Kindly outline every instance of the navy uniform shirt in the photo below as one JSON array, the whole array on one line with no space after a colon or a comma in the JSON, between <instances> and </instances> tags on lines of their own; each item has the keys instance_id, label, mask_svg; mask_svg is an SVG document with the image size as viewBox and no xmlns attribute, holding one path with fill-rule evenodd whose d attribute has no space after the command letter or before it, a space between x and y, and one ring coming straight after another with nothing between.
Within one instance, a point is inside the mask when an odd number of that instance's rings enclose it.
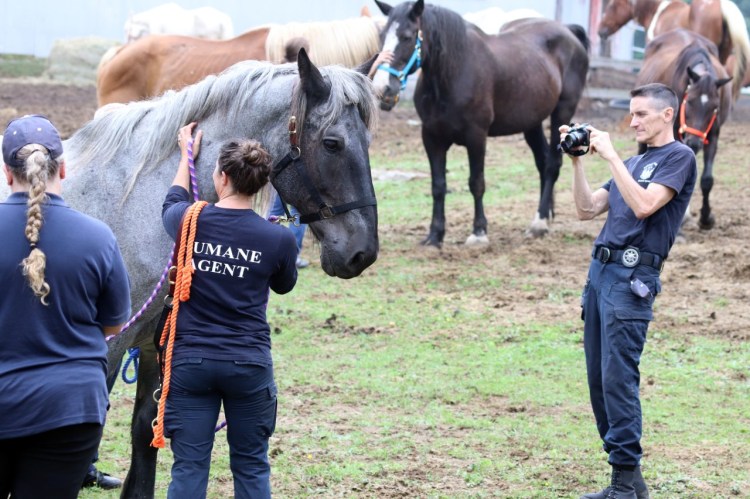
<instances>
[{"instance_id":1,"label":"navy uniform shirt","mask_svg":"<svg viewBox=\"0 0 750 499\"><path fill-rule=\"evenodd\" d=\"M624 162L632 176L645 190L651 182L663 185L673 190L676 194L667 204L650 216L642 220L638 219L631 208L626 203L615 182L611 178L603 187L609 191L609 208L606 221L594 244L598 246L602 245L617 249L623 249L631 246L666 258L673 243L687 208L696 183L697 171L695 155L689 147L678 141L674 141L661 147L651 147L642 155L633 156Z\"/></svg>"},{"instance_id":2,"label":"navy uniform shirt","mask_svg":"<svg viewBox=\"0 0 750 499\"><path fill-rule=\"evenodd\" d=\"M242 361L268 366L272 366L270 330L266 317L266 308L270 289L280 294L292 291L297 279L296 261L297 247L292 231L269 222L250 209L228 209L209 204L200 213L193 250L193 274L189 300L180 304L177 322L177 330L173 353L173 360L190 357ZM191 204L189 193L183 187L171 186L163 205L163 223L168 234L174 239L185 212Z\"/></svg>"},{"instance_id":3,"label":"navy uniform shirt","mask_svg":"<svg viewBox=\"0 0 750 499\"><path fill-rule=\"evenodd\" d=\"M22 273L21 261L29 255L30 245L24 234L28 196L24 193L14 193L0 207L0 348L0 440L36 434L64 426L85 423L104 424L108 400L105 380L107 369L107 347L102 327L119 325L126 321L131 311L128 276L115 236L105 224L68 207L61 197L48 193L49 201L43 205L43 219L38 246L46 255L45 280L51 285L46 306L34 295Z\"/></svg>"}]
</instances>

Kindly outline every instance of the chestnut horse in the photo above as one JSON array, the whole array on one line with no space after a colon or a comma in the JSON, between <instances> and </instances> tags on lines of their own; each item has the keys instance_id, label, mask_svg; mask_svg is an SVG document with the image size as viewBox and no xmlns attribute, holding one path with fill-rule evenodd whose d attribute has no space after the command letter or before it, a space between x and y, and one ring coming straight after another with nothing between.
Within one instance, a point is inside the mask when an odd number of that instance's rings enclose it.
<instances>
[{"instance_id":1,"label":"chestnut horse","mask_svg":"<svg viewBox=\"0 0 750 499\"><path fill-rule=\"evenodd\" d=\"M701 187L703 198L699 223L702 229L711 229L715 222L709 203L709 196L713 183L713 163L718 147L720 128L729 116L732 104L731 79L719 60L716 46L707 38L686 29L677 29L658 36L647 45L644 62L637 79L636 85L658 82L670 86L682 101L675 124L675 136L689 146L696 154L702 150L704 166L701 178Z\"/></svg>"},{"instance_id":2,"label":"chestnut horse","mask_svg":"<svg viewBox=\"0 0 750 499\"><path fill-rule=\"evenodd\" d=\"M647 42L659 35L677 28L685 28L700 34L717 45L720 61L734 77L733 98L738 98L741 87L750 82L750 73L747 68L750 57L750 40L743 14L731 0L694 0L689 4L679 0L610 0L600 22L598 34L604 40L632 19L647 30L646 37Z\"/></svg>"},{"instance_id":3,"label":"chestnut horse","mask_svg":"<svg viewBox=\"0 0 750 499\"><path fill-rule=\"evenodd\" d=\"M217 74L235 63L245 60L267 60L274 63L295 62L284 57L288 44L299 46L300 38L306 39L310 58L318 66L337 64L353 67L367 60L379 50L379 32L377 23L372 17L361 17L325 22L295 23L257 27L229 40L211 40L175 35L151 35L122 46L114 54L109 52L102 58L97 71L97 97L99 107L112 102L124 103L146 99L159 95L170 89L176 90L197 82L209 75Z\"/></svg>"},{"instance_id":4,"label":"chestnut horse","mask_svg":"<svg viewBox=\"0 0 750 499\"><path fill-rule=\"evenodd\" d=\"M587 37L582 27L574 25L566 26L554 21L536 18L516 20L505 25L498 35L488 35L453 11L418 0L391 6L382 1L375 1L388 20L382 34L384 48L395 53L390 67L379 70L372 81L381 98L381 109L389 110L394 106L407 75L416 69L415 60L421 61L421 72L414 94L414 104L422 123L422 140L431 168L433 207L430 229L423 245L442 246L445 230L446 162L447 150L454 144L466 147L469 160L469 188L474 200L473 230L466 243L488 242L487 225L483 204L485 188L484 172L487 137L522 133L533 154L541 185L538 210L528 232L532 236L543 236L549 231L548 222L553 214L554 186L558 178L562 159L557 147L560 137L558 127L571 121L586 83L589 62ZM544 121L550 117L550 143L546 139Z\"/></svg>"}]
</instances>

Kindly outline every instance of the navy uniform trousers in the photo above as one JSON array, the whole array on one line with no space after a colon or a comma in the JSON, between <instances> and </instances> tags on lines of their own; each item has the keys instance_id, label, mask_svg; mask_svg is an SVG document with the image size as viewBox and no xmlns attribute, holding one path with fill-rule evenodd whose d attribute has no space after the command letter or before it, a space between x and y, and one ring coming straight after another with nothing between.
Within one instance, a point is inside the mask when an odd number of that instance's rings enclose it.
<instances>
[{"instance_id":1,"label":"navy uniform trousers","mask_svg":"<svg viewBox=\"0 0 750 499\"><path fill-rule=\"evenodd\" d=\"M611 464L628 466L639 465L642 454L640 442L642 431L642 419L639 391L640 376L639 365L645 343L649 321L653 318L652 309L654 298L661 289L658 270L644 265L629 268L615 262L603 263L593 258L581 300L584 323L584 346L591 403L598 431ZM651 293L644 299L631 291L631 281L636 277L647 285Z\"/></svg>"},{"instance_id":2,"label":"navy uniform trousers","mask_svg":"<svg viewBox=\"0 0 750 499\"><path fill-rule=\"evenodd\" d=\"M266 499L271 497L270 480L270 466L267 455L269 440L275 429L277 401L277 390L271 366L262 366L247 362L214 360L201 358L185 358L173 361L170 387L165 414L165 434L171 438L171 447L174 457L167 497L171 499L205 499L217 420L222 403L227 421L227 439L230 451L230 466L234 479L234 497L240 499Z\"/></svg>"}]
</instances>

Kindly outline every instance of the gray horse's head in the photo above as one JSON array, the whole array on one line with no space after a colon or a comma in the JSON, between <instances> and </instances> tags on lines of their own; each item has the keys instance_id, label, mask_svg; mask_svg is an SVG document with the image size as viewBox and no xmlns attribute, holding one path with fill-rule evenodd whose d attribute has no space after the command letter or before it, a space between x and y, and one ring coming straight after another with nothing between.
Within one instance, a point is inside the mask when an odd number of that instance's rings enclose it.
<instances>
[{"instance_id":1,"label":"gray horse's head","mask_svg":"<svg viewBox=\"0 0 750 499\"><path fill-rule=\"evenodd\" d=\"M147 101L133 102L122 108L95 118L75 134L66 144L66 159L70 168L64 196L72 206L107 222L115 231L132 278L135 269L134 293L145 293L159 276L170 242L161 225L161 204L177 168L179 153L176 137L180 127L195 120L203 133L201 151L195 162L200 197L211 202L216 200L211 174L221 145L231 139L252 138L260 141L277 163L291 151L288 127L292 115L297 119L300 152L305 174L325 205L336 207L346 206L358 200L374 198L368 153L370 130L377 117L377 105L369 79L358 71L336 66L316 68L302 52L296 64L273 65L256 61L240 62L217 76L210 76L198 83ZM375 261L379 249L376 206L362 205L310 223L311 230L320 243L321 266L328 275L344 278L355 277ZM284 200L298 208L304 214L321 210L295 165L277 179L276 187Z\"/></svg>"},{"instance_id":2,"label":"gray horse's head","mask_svg":"<svg viewBox=\"0 0 750 499\"><path fill-rule=\"evenodd\" d=\"M310 60L303 47L299 52L297 61L300 79L292 100L292 115L301 120L294 130L290 130L289 152L294 160L283 166L278 164L272 174L273 184L283 201L296 207L302 215L302 221L312 220L309 226L321 246L321 266L329 275L344 278L355 277L376 260L379 247L377 231L377 212L369 162L369 125L376 115L372 91L364 74L352 74L357 78L340 78L339 69L324 68L322 73Z\"/></svg>"}]
</instances>

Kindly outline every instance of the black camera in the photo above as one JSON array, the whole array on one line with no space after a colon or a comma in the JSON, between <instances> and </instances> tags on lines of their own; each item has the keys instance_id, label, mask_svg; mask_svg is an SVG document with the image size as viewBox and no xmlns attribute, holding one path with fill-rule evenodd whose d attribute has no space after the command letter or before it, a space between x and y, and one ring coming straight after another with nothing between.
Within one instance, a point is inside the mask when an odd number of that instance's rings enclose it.
<instances>
[{"instance_id":1,"label":"black camera","mask_svg":"<svg viewBox=\"0 0 750 499\"><path fill-rule=\"evenodd\" d=\"M567 134L558 147L558 149L563 151L568 154L576 156L587 154L589 145L590 133L585 127L591 126L587 123L576 126L572 125ZM588 148L585 150L574 150L578 146Z\"/></svg>"}]
</instances>

